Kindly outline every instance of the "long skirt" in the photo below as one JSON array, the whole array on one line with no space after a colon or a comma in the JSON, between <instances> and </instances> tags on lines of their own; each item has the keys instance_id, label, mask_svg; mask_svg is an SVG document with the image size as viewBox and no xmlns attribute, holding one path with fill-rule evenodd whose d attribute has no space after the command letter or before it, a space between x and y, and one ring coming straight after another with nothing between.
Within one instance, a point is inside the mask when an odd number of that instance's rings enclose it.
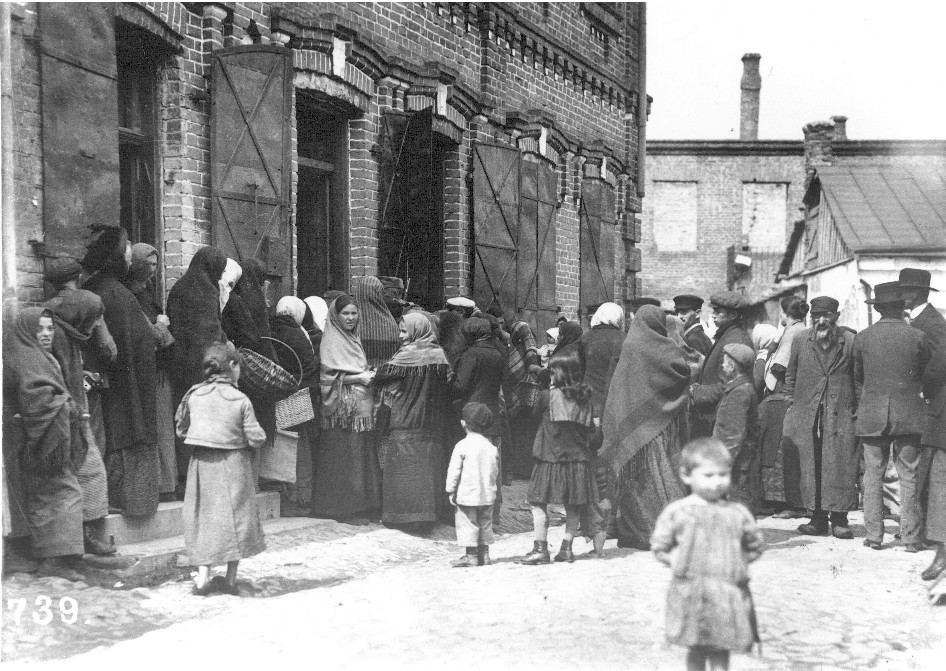
<instances>
[{"instance_id":1,"label":"long skirt","mask_svg":"<svg viewBox=\"0 0 946 671\"><path fill-rule=\"evenodd\" d=\"M322 428L320 446L315 463L314 494L312 512L321 517L343 518L379 508L381 504L381 478L374 432L355 432L346 429Z\"/></svg>"},{"instance_id":2,"label":"long skirt","mask_svg":"<svg viewBox=\"0 0 946 671\"><path fill-rule=\"evenodd\" d=\"M75 474L68 467L58 474L39 481L25 484L26 516L31 536L34 555L39 559L69 555L80 555L84 553L82 492Z\"/></svg>"},{"instance_id":3,"label":"long skirt","mask_svg":"<svg viewBox=\"0 0 946 671\"><path fill-rule=\"evenodd\" d=\"M186 552L192 565L217 565L256 555L265 550L264 536L256 502L256 495L249 449L228 450L194 446L190 461L183 510Z\"/></svg>"},{"instance_id":4,"label":"long skirt","mask_svg":"<svg viewBox=\"0 0 946 671\"><path fill-rule=\"evenodd\" d=\"M109 505L120 510L127 516L150 516L157 510L159 493L159 466L157 445L153 444L141 444L126 449L109 452L106 456L105 462L108 478L108 491Z\"/></svg>"},{"instance_id":5,"label":"long skirt","mask_svg":"<svg viewBox=\"0 0 946 671\"><path fill-rule=\"evenodd\" d=\"M300 507L311 507L313 496L315 480L314 466L320 443L320 425L318 421L312 420L292 429L298 431L299 438L296 459L296 482L286 486L286 495L289 502Z\"/></svg>"},{"instance_id":6,"label":"long skirt","mask_svg":"<svg viewBox=\"0 0 946 671\"><path fill-rule=\"evenodd\" d=\"M95 442L95 437L90 424L83 422L82 428L88 448L83 463L76 471L76 476L82 495L83 521L93 521L104 517L108 512L107 476L99 445Z\"/></svg>"},{"instance_id":7,"label":"long skirt","mask_svg":"<svg viewBox=\"0 0 946 671\"><path fill-rule=\"evenodd\" d=\"M156 403L157 413L156 420L159 472L159 494L174 492L177 486L178 476L178 470L174 416L175 409L172 405L172 393L169 376L165 370L159 368L157 373L156 388Z\"/></svg>"},{"instance_id":8,"label":"long skirt","mask_svg":"<svg viewBox=\"0 0 946 671\"><path fill-rule=\"evenodd\" d=\"M787 401L781 400L764 400L759 406L759 414L761 435L760 439L762 490L762 500L776 502L786 502L786 475L784 465L784 452L781 445L782 440L784 419L787 409Z\"/></svg>"},{"instance_id":9,"label":"long skirt","mask_svg":"<svg viewBox=\"0 0 946 671\"><path fill-rule=\"evenodd\" d=\"M619 546L648 549L656 520L666 505L686 495L686 489L679 477L680 452L685 441L686 416L682 415L672 421L664 431L642 448L621 468L617 483L617 515L616 524Z\"/></svg>"},{"instance_id":10,"label":"long skirt","mask_svg":"<svg viewBox=\"0 0 946 671\"><path fill-rule=\"evenodd\" d=\"M425 429L393 429L383 439L383 464L382 475L383 491L382 520L389 523L436 522L442 498L439 493L444 489L444 481L441 476L443 447L442 432L439 428L435 430Z\"/></svg>"}]
</instances>

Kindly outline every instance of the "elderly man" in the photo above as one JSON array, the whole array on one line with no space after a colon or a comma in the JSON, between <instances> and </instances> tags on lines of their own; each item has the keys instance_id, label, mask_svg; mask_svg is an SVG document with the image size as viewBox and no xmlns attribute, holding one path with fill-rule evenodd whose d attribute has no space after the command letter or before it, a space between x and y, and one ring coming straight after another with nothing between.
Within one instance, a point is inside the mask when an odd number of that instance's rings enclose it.
<instances>
[{"instance_id":1,"label":"elderly man","mask_svg":"<svg viewBox=\"0 0 946 671\"><path fill-rule=\"evenodd\" d=\"M712 436L717 407L724 394L724 387L727 381L722 369L725 345L739 343L752 348L752 340L743 323L743 311L745 306L742 294L730 291L712 295L709 303L713 309L713 319L717 327L715 342L707 354L697 382L691 388L694 410L691 416L691 438Z\"/></svg>"},{"instance_id":2,"label":"elderly man","mask_svg":"<svg viewBox=\"0 0 946 671\"><path fill-rule=\"evenodd\" d=\"M883 518L883 477L892 449L900 481L901 501L901 536L907 552L917 552L924 549L917 477L921 459L920 438L928 423L928 409L921 395L923 371L929 360L929 351L922 332L906 324L902 318L904 304L898 282L887 282L875 286L875 297L867 301L880 313L881 319L857 335L854 341L855 382L858 401L857 409L856 434L862 439L864 455L864 512L867 537L863 544L874 549L881 549L884 535Z\"/></svg>"},{"instance_id":3,"label":"elderly man","mask_svg":"<svg viewBox=\"0 0 946 671\"><path fill-rule=\"evenodd\" d=\"M797 492L786 491L788 503L814 511L810 522L799 526L797 530L806 535L832 535L841 539L852 539L853 534L848 524L847 513L858 508L858 495L856 486L858 459L854 420L856 401L854 379L854 334L837 326L839 301L822 295L811 300L812 326L794 338L785 375L784 393L790 406L785 416L782 447L786 460L797 460L800 472Z\"/></svg>"},{"instance_id":4,"label":"elderly man","mask_svg":"<svg viewBox=\"0 0 946 671\"><path fill-rule=\"evenodd\" d=\"M676 315L684 322L684 332L683 336L685 343L705 356L712 347L713 342L705 333L699 318L704 300L698 296L685 294L674 297L674 307Z\"/></svg>"}]
</instances>

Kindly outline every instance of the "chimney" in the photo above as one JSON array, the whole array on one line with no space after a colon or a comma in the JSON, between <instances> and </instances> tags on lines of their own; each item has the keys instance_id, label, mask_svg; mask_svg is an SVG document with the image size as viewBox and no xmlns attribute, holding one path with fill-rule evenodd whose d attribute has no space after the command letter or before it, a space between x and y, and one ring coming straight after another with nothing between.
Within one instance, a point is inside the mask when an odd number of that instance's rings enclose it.
<instances>
[{"instance_id":1,"label":"chimney","mask_svg":"<svg viewBox=\"0 0 946 671\"><path fill-rule=\"evenodd\" d=\"M741 107L740 130L740 140L754 141L758 139L758 129L760 105L761 76L759 70L760 54L754 53L745 53L742 59L744 65L741 83Z\"/></svg>"},{"instance_id":2,"label":"chimney","mask_svg":"<svg viewBox=\"0 0 946 671\"><path fill-rule=\"evenodd\" d=\"M835 137L835 124L830 121L816 121L807 124L803 127L804 139L804 150L806 173L806 188L817 168L833 164L832 142Z\"/></svg>"},{"instance_id":3,"label":"chimney","mask_svg":"<svg viewBox=\"0 0 946 671\"><path fill-rule=\"evenodd\" d=\"M847 141L846 124L848 117L844 116L832 116L831 118L835 126L834 139L840 141Z\"/></svg>"}]
</instances>

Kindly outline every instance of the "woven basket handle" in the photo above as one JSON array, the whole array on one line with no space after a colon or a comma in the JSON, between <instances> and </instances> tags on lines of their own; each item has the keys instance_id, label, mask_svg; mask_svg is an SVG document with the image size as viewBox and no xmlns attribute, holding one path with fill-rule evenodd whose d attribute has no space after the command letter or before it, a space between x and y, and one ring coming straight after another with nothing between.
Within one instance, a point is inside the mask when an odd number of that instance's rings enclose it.
<instances>
[{"instance_id":1,"label":"woven basket handle","mask_svg":"<svg viewBox=\"0 0 946 671\"><path fill-rule=\"evenodd\" d=\"M298 368L300 372L299 378L296 382L297 388L301 384L303 373L302 367L300 359L291 346L277 339L270 337L264 336L260 336L262 340L267 340L281 345L287 349L292 353L296 360Z\"/></svg>"}]
</instances>

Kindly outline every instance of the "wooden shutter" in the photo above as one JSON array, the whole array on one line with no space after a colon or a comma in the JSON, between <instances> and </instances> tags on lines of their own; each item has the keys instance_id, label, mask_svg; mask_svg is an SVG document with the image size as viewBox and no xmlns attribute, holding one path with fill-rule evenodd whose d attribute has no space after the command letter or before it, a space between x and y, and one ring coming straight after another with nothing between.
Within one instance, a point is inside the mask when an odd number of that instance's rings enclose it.
<instances>
[{"instance_id":1,"label":"wooden shutter","mask_svg":"<svg viewBox=\"0 0 946 671\"><path fill-rule=\"evenodd\" d=\"M254 257L263 262L273 282L274 295L281 296L291 292L290 217L290 192L291 186L290 123L292 84L291 52L283 47L267 45L246 45L213 52L212 66L211 159L212 205L211 216L213 244L238 261Z\"/></svg>"},{"instance_id":2,"label":"wooden shutter","mask_svg":"<svg viewBox=\"0 0 946 671\"><path fill-rule=\"evenodd\" d=\"M517 247L519 236L520 182L520 155L517 149L475 142L473 149L473 215L474 259L473 298L479 307L485 311L496 301L505 311L514 309L517 303Z\"/></svg>"},{"instance_id":3,"label":"wooden shutter","mask_svg":"<svg viewBox=\"0 0 946 671\"><path fill-rule=\"evenodd\" d=\"M115 5L110 3L38 3L41 46L41 77L44 214L46 252L49 256L83 258L91 223L119 224L119 164L117 72L115 44Z\"/></svg>"},{"instance_id":4,"label":"wooden shutter","mask_svg":"<svg viewBox=\"0 0 946 671\"><path fill-rule=\"evenodd\" d=\"M613 189L606 181L595 179L584 179L582 185L582 194L580 210L580 308L590 314L601 304L613 300L614 290L615 244L615 198Z\"/></svg>"},{"instance_id":5,"label":"wooden shutter","mask_svg":"<svg viewBox=\"0 0 946 671\"><path fill-rule=\"evenodd\" d=\"M536 333L540 333L553 326L556 318L556 285L555 222L558 204L556 195L557 177L554 166L542 159L522 160L521 166L520 217L517 272L518 282L518 294L516 307L524 321L528 321Z\"/></svg>"}]
</instances>

